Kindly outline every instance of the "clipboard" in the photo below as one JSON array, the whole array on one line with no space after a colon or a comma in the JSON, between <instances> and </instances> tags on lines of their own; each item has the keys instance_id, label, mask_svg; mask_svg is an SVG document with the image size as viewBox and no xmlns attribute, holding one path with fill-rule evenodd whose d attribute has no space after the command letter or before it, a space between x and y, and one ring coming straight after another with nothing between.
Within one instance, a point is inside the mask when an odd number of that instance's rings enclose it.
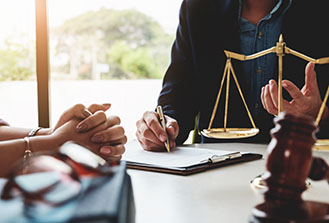
<instances>
[{"instance_id":1,"label":"clipboard","mask_svg":"<svg viewBox=\"0 0 329 223\"><path fill-rule=\"evenodd\" d=\"M183 146L172 148L171 152L157 152L145 151L137 141L133 140L128 142L126 145L126 151L121 159L127 163L127 168L141 170L150 171L173 174L186 176L189 175L224 166L231 165L237 163L252 161L262 158L262 154L234 151L216 150L197 147Z\"/></svg>"}]
</instances>

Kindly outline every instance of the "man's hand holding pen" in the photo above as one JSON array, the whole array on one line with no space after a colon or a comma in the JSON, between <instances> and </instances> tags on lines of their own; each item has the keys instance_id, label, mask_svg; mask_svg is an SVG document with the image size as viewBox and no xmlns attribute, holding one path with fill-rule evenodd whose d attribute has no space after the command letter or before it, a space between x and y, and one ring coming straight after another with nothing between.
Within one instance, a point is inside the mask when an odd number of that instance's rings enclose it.
<instances>
[{"instance_id":1,"label":"man's hand holding pen","mask_svg":"<svg viewBox=\"0 0 329 223\"><path fill-rule=\"evenodd\" d=\"M169 138L169 145L171 149L176 146L175 141L177 137L179 132L179 128L178 124L176 120L166 115L164 115L165 120L166 124L166 132L160 123L159 114L153 111L148 111L144 113L142 118L136 122L137 129L136 136L138 140L144 149L150 151L167 151L165 143Z\"/></svg>"},{"instance_id":2,"label":"man's hand holding pen","mask_svg":"<svg viewBox=\"0 0 329 223\"><path fill-rule=\"evenodd\" d=\"M166 120L163 113L162 106L160 105L157 106L157 111L159 118L160 123L163 129L166 133L166 138L167 138L165 142L164 143L166 148L169 153L170 151L170 146L169 139L166 128Z\"/></svg>"}]
</instances>

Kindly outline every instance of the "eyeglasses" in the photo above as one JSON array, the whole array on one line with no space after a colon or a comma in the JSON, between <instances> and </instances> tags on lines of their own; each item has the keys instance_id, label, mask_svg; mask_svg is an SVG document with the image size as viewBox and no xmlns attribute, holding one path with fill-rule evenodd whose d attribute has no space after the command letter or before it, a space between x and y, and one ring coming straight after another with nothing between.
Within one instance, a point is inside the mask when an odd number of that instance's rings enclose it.
<instances>
[{"instance_id":1,"label":"eyeglasses","mask_svg":"<svg viewBox=\"0 0 329 223\"><path fill-rule=\"evenodd\" d=\"M75 198L79 195L82 188L81 177L93 177L105 175L111 175L113 172L113 165L109 165L105 160L86 149L85 148L73 143L68 143L61 148L60 152L52 153L38 153L25 160L22 160L14 166L8 176L8 180L3 189L1 197L2 199L7 200L20 196L23 198L24 202L28 204L40 202L55 206L63 204Z\"/></svg>"}]
</instances>

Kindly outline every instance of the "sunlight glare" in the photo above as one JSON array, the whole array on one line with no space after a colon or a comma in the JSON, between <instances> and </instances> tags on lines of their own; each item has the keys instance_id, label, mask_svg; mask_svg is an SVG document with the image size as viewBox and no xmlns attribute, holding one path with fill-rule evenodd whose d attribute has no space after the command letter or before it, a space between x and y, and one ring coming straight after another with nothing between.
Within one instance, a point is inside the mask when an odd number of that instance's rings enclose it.
<instances>
[{"instance_id":1,"label":"sunlight glare","mask_svg":"<svg viewBox=\"0 0 329 223\"><path fill-rule=\"evenodd\" d=\"M34 38L35 34L35 7L34 0L0 0L0 25L1 29L0 36L0 42L9 37L14 38L18 38L17 35L18 34L24 33L31 36L25 36L25 38Z\"/></svg>"}]
</instances>

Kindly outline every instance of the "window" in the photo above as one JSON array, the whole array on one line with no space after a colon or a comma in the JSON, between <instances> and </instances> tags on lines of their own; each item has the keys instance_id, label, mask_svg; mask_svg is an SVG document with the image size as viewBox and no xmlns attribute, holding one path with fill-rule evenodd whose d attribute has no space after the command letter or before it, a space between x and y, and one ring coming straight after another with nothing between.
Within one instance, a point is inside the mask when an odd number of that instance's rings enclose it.
<instances>
[{"instance_id":1,"label":"window","mask_svg":"<svg viewBox=\"0 0 329 223\"><path fill-rule=\"evenodd\" d=\"M0 0L0 26L1 28L0 37L0 116L12 125L25 127L38 125L37 106L37 90L35 64L36 59L35 54L35 9L34 0L12 0L8 1L4 0Z\"/></svg>"},{"instance_id":2,"label":"window","mask_svg":"<svg viewBox=\"0 0 329 223\"><path fill-rule=\"evenodd\" d=\"M164 73L169 63L171 46L173 42L178 21L178 14L181 0L173 0L154 1L146 0L63 0L47 0L48 14L50 80L50 124L53 126L63 111L74 104L81 103L88 105L92 103L111 103L112 107L107 113L120 116L128 138L134 138L136 129L135 124L145 111L155 109L158 95L160 91ZM36 83L34 82L34 93L31 92L32 87L28 87L29 94L34 94L28 100L34 102L28 102L33 108L27 117L36 117L28 123L31 127L37 125L36 90ZM22 17L23 21L32 21L33 27L35 16L33 7L27 19ZM25 99L19 98L9 104L17 107ZM6 9L8 1L0 0L3 4L0 10L10 11ZM22 121L17 119L20 113L12 115L21 127ZM3 85L10 85L6 82L0 82L0 91L3 91ZM33 68L33 80L35 80L35 63ZM27 3L30 8L34 1L26 1ZM29 30L35 36L35 28ZM35 53L35 45L32 45L32 52ZM28 82L25 78L22 85ZM17 82L9 82L15 86ZM20 0L15 0L17 6ZM1 101L5 97L1 94ZM41 3L46 0L37 0ZM36 60L33 54L32 61Z\"/></svg>"}]
</instances>

